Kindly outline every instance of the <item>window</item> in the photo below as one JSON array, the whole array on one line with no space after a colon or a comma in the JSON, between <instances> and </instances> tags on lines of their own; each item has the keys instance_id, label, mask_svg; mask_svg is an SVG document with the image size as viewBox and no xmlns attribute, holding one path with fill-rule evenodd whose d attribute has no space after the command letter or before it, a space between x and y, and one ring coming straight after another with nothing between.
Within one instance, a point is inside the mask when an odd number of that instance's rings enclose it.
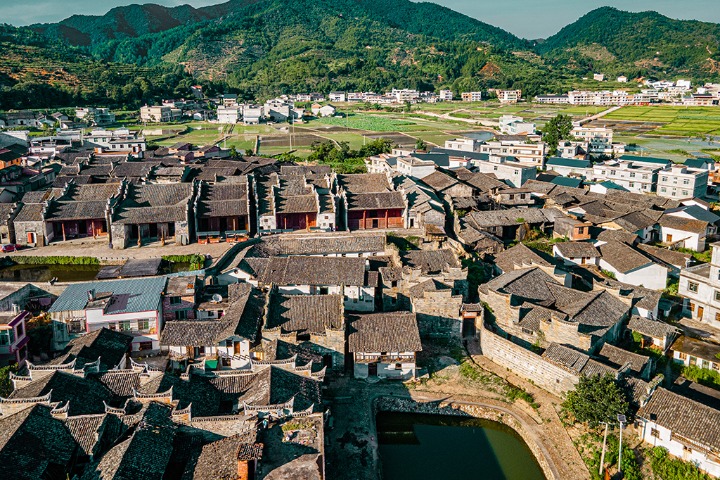
<instances>
[{"instance_id":1,"label":"window","mask_svg":"<svg viewBox=\"0 0 720 480\"><path fill-rule=\"evenodd\" d=\"M662 179L663 182L667 182L668 181L668 177L667 176L663 176Z\"/></svg>"},{"instance_id":2,"label":"window","mask_svg":"<svg viewBox=\"0 0 720 480\"><path fill-rule=\"evenodd\" d=\"M147 319L143 319L145 320L139 320L138 323L138 330L141 331L148 331L149 329L149 320Z\"/></svg>"},{"instance_id":3,"label":"window","mask_svg":"<svg viewBox=\"0 0 720 480\"><path fill-rule=\"evenodd\" d=\"M720 291L716 290L715 291L714 296L716 301L720 301Z\"/></svg>"},{"instance_id":4,"label":"window","mask_svg":"<svg viewBox=\"0 0 720 480\"><path fill-rule=\"evenodd\" d=\"M651 436L655 438L659 438L660 437L659 432L657 429L652 428L651 431Z\"/></svg>"},{"instance_id":5,"label":"window","mask_svg":"<svg viewBox=\"0 0 720 480\"><path fill-rule=\"evenodd\" d=\"M3 333L4 334L0 334L0 345L9 345L9 336Z\"/></svg>"},{"instance_id":6,"label":"window","mask_svg":"<svg viewBox=\"0 0 720 480\"><path fill-rule=\"evenodd\" d=\"M181 297L177 297L173 296L175 297L170 297L170 304L172 305L176 305L181 303L182 301Z\"/></svg>"},{"instance_id":7,"label":"window","mask_svg":"<svg viewBox=\"0 0 720 480\"><path fill-rule=\"evenodd\" d=\"M666 188L665 187L661 187L660 191L663 193L667 192L666 191Z\"/></svg>"},{"instance_id":8,"label":"window","mask_svg":"<svg viewBox=\"0 0 720 480\"><path fill-rule=\"evenodd\" d=\"M16 330L16 337L19 338L23 336L24 334L24 327L22 323L21 323L17 325Z\"/></svg>"},{"instance_id":9,"label":"window","mask_svg":"<svg viewBox=\"0 0 720 480\"><path fill-rule=\"evenodd\" d=\"M398 286L398 282L396 281L391 281L391 288L396 288Z\"/></svg>"},{"instance_id":10,"label":"window","mask_svg":"<svg viewBox=\"0 0 720 480\"><path fill-rule=\"evenodd\" d=\"M689 185L689 179L684 179L683 181L683 185Z\"/></svg>"},{"instance_id":11,"label":"window","mask_svg":"<svg viewBox=\"0 0 720 480\"><path fill-rule=\"evenodd\" d=\"M396 363L395 366L395 370L402 370L402 364L398 363Z\"/></svg>"},{"instance_id":12,"label":"window","mask_svg":"<svg viewBox=\"0 0 720 480\"><path fill-rule=\"evenodd\" d=\"M629 176L631 177L629 178L635 178L635 172L631 172Z\"/></svg>"},{"instance_id":13,"label":"window","mask_svg":"<svg viewBox=\"0 0 720 480\"><path fill-rule=\"evenodd\" d=\"M686 196L690 193L686 190L683 190L682 192L684 196Z\"/></svg>"},{"instance_id":14,"label":"window","mask_svg":"<svg viewBox=\"0 0 720 480\"><path fill-rule=\"evenodd\" d=\"M122 322L118 322L118 329L121 331L130 331L131 329L130 321L120 321Z\"/></svg>"},{"instance_id":15,"label":"window","mask_svg":"<svg viewBox=\"0 0 720 480\"><path fill-rule=\"evenodd\" d=\"M698 284L694 282L688 282L688 289L690 292L697 293L698 289Z\"/></svg>"},{"instance_id":16,"label":"window","mask_svg":"<svg viewBox=\"0 0 720 480\"><path fill-rule=\"evenodd\" d=\"M147 342L140 342L139 345L139 350L143 351L148 350L152 350L153 348L152 340Z\"/></svg>"},{"instance_id":17,"label":"window","mask_svg":"<svg viewBox=\"0 0 720 480\"><path fill-rule=\"evenodd\" d=\"M687 359L687 354L686 354L682 352L678 352L678 359L683 360L683 361Z\"/></svg>"}]
</instances>

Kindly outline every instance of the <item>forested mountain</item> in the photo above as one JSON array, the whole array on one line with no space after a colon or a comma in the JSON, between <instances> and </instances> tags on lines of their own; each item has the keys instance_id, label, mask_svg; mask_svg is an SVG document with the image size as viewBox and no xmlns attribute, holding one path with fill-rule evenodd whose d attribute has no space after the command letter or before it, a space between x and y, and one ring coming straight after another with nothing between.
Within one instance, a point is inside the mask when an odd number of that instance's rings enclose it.
<instances>
[{"instance_id":1,"label":"forested mountain","mask_svg":"<svg viewBox=\"0 0 720 480\"><path fill-rule=\"evenodd\" d=\"M493 88L522 88L527 95L562 91L588 73L624 74L629 77L682 75L699 80L718 79L718 24L672 20L655 13L626 13L608 7L595 10L548 39L536 45L490 25L432 3L417 3L403 0L231 0L222 4L204 8L137 5L115 8L103 16L73 16L57 24L36 25L22 29L6 26L0 34L1 47L12 54L0 63L0 108L97 102L104 97L110 105L136 106L158 95L182 95L191 83L202 83L211 91L234 91L250 99L303 91L328 91L334 89L382 91L396 86L429 90L448 88L459 91ZM32 95L33 91L44 91L46 95Z\"/></svg>"},{"instance_id":2,"label":"forested mountain","mask_svg":"<svg viewBox=\"0 0 720 480\"><path fill-rule=\"evenodd\" d=\"M592 11L538 45L537 50L548 60L582 74L593 72L622 73L632 78L642 75L660 75L666 72L689 75L699 78L706 76L716 76L720 70L720 24L696 21L674 20L654 12L630 13L606 6Z\"/></svg>"}]
</instances>

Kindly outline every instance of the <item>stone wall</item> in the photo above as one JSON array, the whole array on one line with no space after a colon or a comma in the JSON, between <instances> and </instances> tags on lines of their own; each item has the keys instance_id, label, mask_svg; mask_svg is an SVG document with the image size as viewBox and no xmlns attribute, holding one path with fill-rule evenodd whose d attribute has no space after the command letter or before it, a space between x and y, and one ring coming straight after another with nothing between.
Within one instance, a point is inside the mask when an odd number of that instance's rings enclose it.
<instances>
[{"instance_id":1,"label":"stone wall","mask_svg":"<svg viewBox=\"0 0 720 480\"><path fill-rule=\"evenodd\" d=\"M459 295L452 295L452 290L442 290L434 292L424 292L423 297L415 298L412 299L412 310L416 313L420 335L424 337L449 337L460 338L461 334L462 324L460 313L463 302L463 297Z\"/></svg>"},{"instance_id":2,"label":"stone wall","mask_svg":"<svg viewBox=\"0 0 720 480\"><path fill-rule=\"evenodd\" d=\"M378 397L373 404L374 416L380 411L399 412L479 418L504 424L519 434L531 451L547 479L558 479L554 473L540 447L523 425L515 416L489 406L471 405L460 403L438 401L423 403L418 403L411 399L388 397Z\"/></svg>"},{"instance_id":3,"label":"stone wall","mask_svg":"<svg viewBox=\"0 0 720 480\"><path fill-rule=\"evenodd\" d=\"M16 243L20 245L31 245L39 247L47 245L52 239L52 229L47 226L43 221L25 221L21 222L15 222L14 224ZM34 244L28 242L28 233L34 233L36 237L36 243Z\"/></svg>"},{"instance_id":4,"label":"stone wall","mask_svg":"<svg viewBox=\"0 0 720 480\"><path fill-rule=\"evenodd\" d=\"M497 335L484 327L480 333L480 341L482 354L494 362L506 367L514 373L557 395L561 396L568 391L573 389L579 380L578 376L544 359L539 355Z\"/></svg>"},{"instance_id":5,"label":"stone wall","mask_svg":"<svg viewBox=\"0 0 720 480\"><path fill-rule=\"evenodd\" d=\"M288 343L299 346L320 356L330 355L332 358L332 369L343 369L345 360L345 334L344 330L326 330L325 335L313 334L310 335L310 340L297 340L297 333L286 334L282 334L280 328L272 330L268 329L263 329L262 334L262 342L264 346L275 340L281 340Z\"/></svg>"}]
</instances>

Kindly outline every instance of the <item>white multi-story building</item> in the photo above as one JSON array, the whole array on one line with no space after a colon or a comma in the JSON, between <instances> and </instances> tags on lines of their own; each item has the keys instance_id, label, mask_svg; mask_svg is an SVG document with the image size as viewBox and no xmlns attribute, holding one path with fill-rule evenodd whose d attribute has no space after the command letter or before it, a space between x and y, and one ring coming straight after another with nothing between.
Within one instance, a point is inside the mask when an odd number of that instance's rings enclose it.
<instances>
[{"instance_id":1,"label":"white multi-story building","mask_svg":"<svg viewBox=\"0 0 720 480\"><path fill-rule=\"evenodd\" d=\"M676 164L667 169L660 171L658 175L657 190L657 194L664 197L676 199L685 199L705 196L707 192L708 178L708 170L691 171L685 166L680 164Z\"/></svg>"},{"instance_id":2,"label":"white multi-story building","mask_svg":"<svg viewBox=\"0 0 720 480\"><path fill-rule=\"evenodd\" d=\"M234 124L239 122L242 118L242 106L219 106L217 109L217 117L218 123L223 124Z\"/></svg>"},{"instance_id":3,"label":"white multi-story building","mask_svg":"<svg viewBox=\"0 0 720 480\"><path fill-rule=\"evenodd\" d=\"M138 135L138 132L132 132L126 129L122 129L113 131L101 130L95 130L82 138L85 145L94 147L98 153L108 152L115 153L121 153L126 152L132 156L141 158L147 147L145 138Z\"/></svg>"},{"instance_id":4,"label":"white multi-story building","mask_svg":"<svg viewBox=\"0 0 720 480\"><path fill-rule=\"evenodd\" d=\"M522 117L511 115L504 115L499 118L499 128L501 133L511 135L522 135L533 134L535 133L536 125L530 122L525 122Z\"/></svg>"},{"instance_id":5,"label":"white multi-story building","mask_svg":"<svg viewBox=\"0 0 720 480\"><path fill-rule=\"evenodd\" d=\"M521 187L525 182L536 178L538 168L534 165L524 164L505 157L492 155L486 160L472 159L472 165L481 173L492 174L497 178L501 180L505 180L514 187Z\"/></svg>"},{"instance_id":6,"label":"white multi-story building","mask_svg":"<svg viewBox=\"0 0 720 480\"><path fill-rule=\"evenodd\" d=\"M440 101L452 101L453 99L453 94L452 90L440 90L439 97Z\"/></svg>"},{"instance_id":7,"label":"white multi-story building","mask_svg":"<svg viewBox=\"0 0 720 480\"><path fill-rule=\"evenodd\" d=\"M679 295L683 297L683 313L690 316L694 320L705 323L716 328L720 328L720 241L712 244L712 254L710 264L704 263L681 270L678 291Z\"/></svg>"},{"instance_id":8,"label":"white multi-story building","mask_svg":"<svg viewBox=\"0 0 720 480\"><path fill-rule=\"evenodd\" d=\"M465 92L461 93L461 95L462 101L469 102L478 102L482 101L482 99L483 95L481 91L477 91L475 92Z\"/></svg>"},{"instance_id":9,"label":"white multi-story building","mask_svg":"<svg viewBox=\"0 0 720 480\"><path fill-rule=\"evenodd\" d=\"M346 102L347 100L347 94L344 92L330 92L328 96L329 101L332 102Z\"/></svg>"},{"instance_id":10,"label":"white multi-story building","mask_svg":"<svg viewBox=\"0 0 720 480\"><path fill-rule=\"evenodd\" d=\"M175 121L179 121L182 117L182 113L181 109L167 106L147 106L147 105L140 108L140 118L142 122L165 123Z\"/></svg>"},{"instance_id":11,"label":"white multi-story building","mask_svg":"<svg viewBox=\"0 0 720 480\"><path fill-rule=\"evenodd\" d=\"M646 165L639 165L629 161L619 161L613 160L593 165L592 173L594 181L604 181L608 180L627 189L632 192L639 193L649 193L653 192L657 181L657 175L661 167L654 167Z\"/></svg>"},{"instance_id":12,"label":"white multi-story building","mask_svg":"<svg viewBox=\"0 0 720 480\"><path fill-rule=\"evenodd\" d=\"M472 152L478 151L482 143L481 141L476 140L468 138L460 138L446 141L444 149Z\"/></svg>"},{"instance_id":13,"label":"white multi-story building","mask_svg":"<svg viewBox=\"0 0 720 480\"><path fill-rule=\"evenodd\" d=\"M622 155L625 151L625 145L621 143L613 144L613 130L606 127L585 126L575 125L571 132L573 136L588 144L588 153L599 155L613 155L611 154Z\"/></svg>"},{"instance_id":14,"label":"white multi-story building","mask_svg":"<svg viewBox=\"0 0 720 480\"><path fill-rule=\"evenodd\" d=\"M417 90L407 89L395 89L393 88L390 93L391 96L394 96L397 103L402 103L409 102L413 103L417 101L421 94Z\"/></svg>"},{"instance_id":15,"label":"white multi-story building","mask_svg":"<svg viewBox=\"0 0 720 480\"><path fill-rule=\"evenodd\" d=\"M547 145L543 142L531 143L526 139L524 140L510 140L490 141L480 145L479 151L490 155L507 156L515 157L518 161L533 164L542 168Z\"/></svg>"},{"instance_id":16,"label":"white multi-story building","mask_svg":"<svg viewBox=\"0 0 720 480\"><path fill-rule=\"evenodd\" d=\"M521 100L522 90L499 90L497 92L498 100L502 103L506 104L511 103L516 103Z\"/></svg>"}]
</instances>

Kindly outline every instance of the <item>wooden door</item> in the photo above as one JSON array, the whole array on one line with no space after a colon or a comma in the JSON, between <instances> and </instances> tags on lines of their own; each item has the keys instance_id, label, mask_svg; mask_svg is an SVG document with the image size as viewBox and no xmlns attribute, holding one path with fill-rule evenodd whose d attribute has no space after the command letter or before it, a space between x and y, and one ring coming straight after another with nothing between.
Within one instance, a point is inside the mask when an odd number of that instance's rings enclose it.
<instances>
[{"instance_id":1,"label":"wooden door","mask_svg":"<svg viewBox=\"0 0 720 480\"><path fill-rule=\"evenodd\" d=\"M671 244L673 239L672 234L667 234L666 238L666 242Z\"/></svg>"},{"instance_id":2,"label":"wooden door","mask_svg":"<svg viewBox=\"0 0 720 480\"><path fill-rule=\"evenodd\" d=\"M698 320L702 320L703 318L704 311L704 307L702 306L698 306L698 312L697 314Z\"/></svg>"},{"instance_id":3,"label":"wooden door","mask_svg":"<svg viewBox=\"0 0 720 480\"><path fill-rule=\"evenodd\" d=\"M234 342L234 353L235 355L239 355L241 351L241 343L239 342Z\"/></svg>"}]
</instances>

